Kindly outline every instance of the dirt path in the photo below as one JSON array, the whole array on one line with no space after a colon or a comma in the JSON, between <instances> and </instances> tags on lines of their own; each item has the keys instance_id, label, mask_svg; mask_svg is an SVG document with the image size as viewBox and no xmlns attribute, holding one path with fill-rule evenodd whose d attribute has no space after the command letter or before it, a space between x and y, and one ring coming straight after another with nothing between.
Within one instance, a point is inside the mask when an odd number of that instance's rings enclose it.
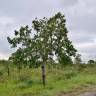
<instances>
[{"instance_id":1,"label":"dirt path","mask_svg":"<svg viewBox=\"0 0 96 96\"><path fill-rule=\"evenodd\" d=\"M91 85L87 85L85 86L81 86L77 88L75 88L70 91L65 93L66 92L59 92L61 93L56 96L96 96L96 85L93 85L89 86Z\"/></svg>"},{"instance_id":2,"label":"dirt path","mask_svg":"<svg viewBox=\"0 0 96 96\"><path fill-rule=\"evenodd\" d=\"M78 96L96 96L96 92L86 92L80 95Z\"/></svg>"}]
</instances>

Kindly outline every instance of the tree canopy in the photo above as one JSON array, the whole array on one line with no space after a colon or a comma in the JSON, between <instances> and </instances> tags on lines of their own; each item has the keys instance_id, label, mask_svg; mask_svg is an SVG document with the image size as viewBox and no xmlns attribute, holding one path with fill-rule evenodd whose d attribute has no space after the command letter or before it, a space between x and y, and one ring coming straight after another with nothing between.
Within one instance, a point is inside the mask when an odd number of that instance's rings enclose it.
<instances>
[{"instance_id":1,"label":"tree canopy","mask_svg":"<svg viewBox=\"0 0 96 96\"><path fill-rule=\"evenodd\" d=\"M19 53L20 58L25 61L29 63L32 62L30 63L34 62L34 64L35 64L41 61L42 62L47 62L47 60L51 57L56 56L58 60L58 62L65 64L71 61L71 56L75 56L76 50L72 44L72 43L68 38L67 33L68 35L68 31L66 27L66 20L64 14L63 16L60 12L56 14L54 14L56 15L50 18L45 18L38 20L36 17L36 19L32 21L32 28L29 28L28 25L24 27L22 27L17 31L16 29L14 33L14 38L10 38L10 37L7 38L9 43L11 44L13 48L16 47L18 47L18 51L22 50L24 52ZM31 35L34 34L33 36ZM20 45L19 47L17 46ZM20 61L21 63L21 60Z\"/></svg>"}]
</instances>

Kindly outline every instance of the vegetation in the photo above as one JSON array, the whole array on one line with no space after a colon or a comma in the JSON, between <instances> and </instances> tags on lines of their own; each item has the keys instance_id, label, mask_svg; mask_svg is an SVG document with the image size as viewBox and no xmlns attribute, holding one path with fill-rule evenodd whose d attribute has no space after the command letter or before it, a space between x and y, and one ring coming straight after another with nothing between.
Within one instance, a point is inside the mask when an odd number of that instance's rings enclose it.
<instances>
[{"instance_id":1,"label":"vegetation","mask_svg":"<svg viewBox=\"0 0 96 96\"><path fill-rule=\"evenodd\" d=\"M53 58L51 57L56 57L58 62L61 64L68 64L72 63L72 59L71 58L76 55L76 50L73 46L71 41L68 39L67 34L68 32L66 26L66 21L64 15L63 15L59 12L54 16L48 19L44 17L45 18L38 20L36 17L36 19L32 21L32 26L31 30L28 26L24 27L21 27L19 31L15 30L14 38L11 39L10 37L7 38L9 43L11 44L13 48L17 47L18 48L16 52L11 55L10 60L14 61L13 62L13 64L16 64L18 69L19 69L19 74L20 72L21 67L25 65L26 64L33 66L37 66L41 64L42 64L41 69L42 67L42 79L44 87L45 85L45 79L46 75L45 70L45 66L48 62L49 58L55 62ZM34 36L30 36L33 34L34 34ZM18 45L21 45L19 48ZM32 64L34 65L31 65Z\"/></svg>"},{"instance_id":2,"label":"vegetation","mask_svg":"<svg viewBox=\"0 0 96 96\"><path fill-rule=\"evenodd\" d=\"M94 60L90 60L89 59L88 64L95 64L96 62Z\"/></svg>"},{"instance_id":3,"label":"vegetation","mask_svg":"<svg viewBox=\"0 0 96 96\"><path fill-rule=\"evenodd\" d=\"M73 91L73 93L75 89L76 91L80 90L87 89L88 86L91 86L96 84L96 65L88 64L90 65L79 65L79 71L75 65L67 66L63 69L64 68L58 68L50 69L47 67L46 71L47 77L46 86L44 87L42 86L41 73L41 69L39 68L33 69L32 67L31 69L27 68L23 68L20 73L21 74L18 74L18 70L14 67L10 67L10 76L7 76L7 73L5 68L3 67L5 66L0 66L0 95L3 96L59 96L59 94L63 93L68 93Z\"/></svg>"},{"instance_id":4,"label":"vegetation","mask_svg":"<svg viewBox=\"0 0 96 96\"><path fill-rule=\"evenodd\" d=\"M82 60L81 59L81 55L80 54L76 54L75 58L75 62L73 63L77 64L81 64Z\"/></svg>"},{"instance_id":5,"label":"vegetation","mask_svg":"<svg viewBox=\"0 0 96 96\"><path fill-rule=\"evenodd\" d=\"M82 63L81 56L80 54L76 54L77 50L74 47L72 43L69 39L67 35L68 31L66 27L66 20L64 15L63 15L59 12L54 16L50 18L45 18L38 20L36 17L36 19L32 21L32 26L30 29L28 25L24 27L22 27L18 30L15 30L13 38L7 37L8 41L10 44L12 48L16 48L16 52L12 53L12 54L9 58L9 60L1 60L0 63L0 95L3 96L62 96L62 94L75 90L80 90L77 88L83 88L88 87L93 84L96 85L96 65L94 60L90 60L89 59L88 64L80 64ZM72 58L75 57L75 64L73 64ZM43 86L42 84L43 81Z\"/></svg>"}]
</instances>

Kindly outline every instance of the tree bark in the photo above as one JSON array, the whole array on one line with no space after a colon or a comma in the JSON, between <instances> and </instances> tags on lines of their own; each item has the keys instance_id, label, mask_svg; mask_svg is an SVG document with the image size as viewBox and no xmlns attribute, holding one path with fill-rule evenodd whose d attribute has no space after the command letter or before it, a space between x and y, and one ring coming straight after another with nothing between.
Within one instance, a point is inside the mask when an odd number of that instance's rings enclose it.
<instances>
[{"instance_id":1,"label":"tree bark","mask_svg":"<svg viewBox=\"0 0 96 96\"><path fill-rule=\"evenodd\" d=\"M8 68L7 72L9 77L10 74L10 70L9 72L10 68L9 70L9 63L7 67L8 67Z\"/></svg>"},{"instance_id":2,"label":"tree bark","mask_svg":"<svg viewBox=\"0 0 96 96\"><path fill-rule=\"evenodd\" d=\"M42 67L42 81L44 87L46 84L46 75L45 68L45 64L42 64L41 69Z\"/></svg>"}]
</instances>

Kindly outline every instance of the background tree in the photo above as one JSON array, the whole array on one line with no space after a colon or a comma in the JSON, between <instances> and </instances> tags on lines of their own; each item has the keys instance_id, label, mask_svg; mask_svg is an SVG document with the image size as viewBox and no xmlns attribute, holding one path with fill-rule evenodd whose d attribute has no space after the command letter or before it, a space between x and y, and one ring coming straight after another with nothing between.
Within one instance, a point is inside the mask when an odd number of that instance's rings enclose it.
<instances>
[{"instance_id":1,"label":"background tree","mask_svg":"<svg viewBox=\"0 0 96 96\"><path fill-rule=\"evenodd\" d=\"M90 60L89 59L88 64L94 64L96 62L94 60Z\"/></svg>"},{"instance_id":2,"label":"background tree","mask_svg":"<svg viewBox=\"0 0 96 96\"><path fill-rule=\"evenodd\" d=\"M8 77L10 74L10 68L11 62L8 60L0 60L0 65L4 66L7 71Z\"/></svg>"},{"instance_id":3,"label":"background tree","mask_svg":"<svg viewBox=\"0 0 96 96\"><path fill-rule=\"evenodd\" d=\"M81 55L79 54L78 53L75 57L75 64L81 64L82 60L81 59Z\"/></svg>"},{"instance_id":4,"label":"background tree","mask_svg":"<svg viewBox=\"0 0 96 96\"><path fill-rule=\"evenodd\" d=\"M24 56L23 58L24 54L23 56L23 51L20 47L15 53L13 53L9 59L10 60L12 60L12 63L16 65L18 70L20 70L17 72L19 72L20 75L20 71L22 69L22 65L24 64Z\"/></svg>"}]
</instances>

